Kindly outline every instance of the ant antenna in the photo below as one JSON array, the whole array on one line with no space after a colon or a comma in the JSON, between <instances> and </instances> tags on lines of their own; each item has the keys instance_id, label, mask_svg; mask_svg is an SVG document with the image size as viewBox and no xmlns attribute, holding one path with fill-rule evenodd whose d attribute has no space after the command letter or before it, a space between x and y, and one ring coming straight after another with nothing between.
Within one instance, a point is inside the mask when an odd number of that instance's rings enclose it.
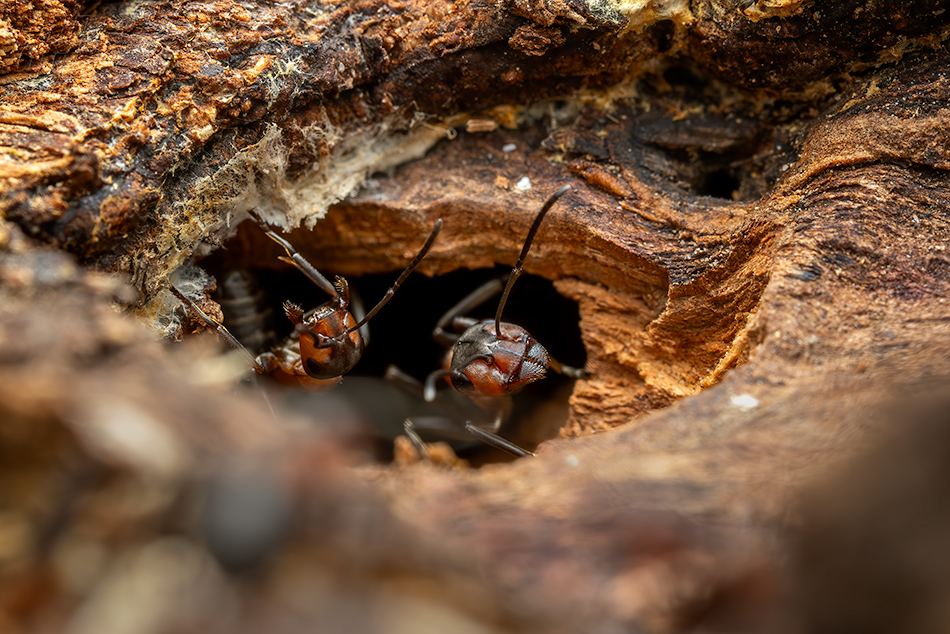
<instances>
[{"instance_id":1,"label":"ant antenna","mask_svg":"<svg viewBox=\"0 0 950 634\"><path fill-rule=\"evenodd\" d=\"M545 215L558 200L558 199L570 189L570 185L565 185L552 194L544 204L535 219L529 231L520 255L509 277L497 309L495 319L495 323L496 337L501 338L500 327L502 311L515 281L522 275L523 271L522 267L534 238Z\"/></svg>"},{"instance_id":2,"label":"ant antenna","mask_svg":"<svg viewBox=\"0 0 950 634\"><path fill-rule=\"evenodd\" d=\"M447 377L451 377L459 379L466 379L463 373L457 370L449 369L440 369L431 373L426 377L423 394L425 402L431 402L435 400L437 391L436 382L440 379Z\"/></svg>"},{"instance_id":3,"label":"ant antenna","mask_svg":"<svg viewBox=\"0 0 950 634\"><path fill-rule=\"evenodd\" d=\"M439 218L422 248L404 270L377 305L364 316L355 326L348 328L341 334L331 338L326 337L307 328L298 328L298 332L306 332L314 336L319 341L317 348L332 347L332 342L358 330L381 310L430 250L442 228L444 222ZM267 228L265 222L254 210L248 212L262 227L269 238L285 249L287 255L277 258L282 261L293 265L317 286L332 296L335 300L340 300L340 292L317 269L298 253L289 242Z\"/></svg>"},{"instance_id":4,"label":"ant antenna","mask_svg":"<svg viewBox=\"0 0 950 634\"><path fill-rule=\"evenodd\" d=\"M319 288L335 299L339 299L339 294L331 282L311 264L297 252L289 242L268 228L266 223L256 211L250 209L249 214L259 225L264 230L266 235L284 249L287 255L278 257L279 260L294 266Z\"/></svg>"},{"instance_id":5,"label":"ant antenna","mask_svg":"<svg viewBox=\"0 0 950 634\"><path fill-rule=\"evenodd\" d=\"M371 310L354 326L347 329L344 334L348 334L358 330L380 311L383 307L392 297L401 285L408 277L416 267L428 253L441 230L443 225L443 221L440 217L436 222L432 231L422 248L404 270L393 285L387 290L384 296L376 306Z\"/></svg>"}]
</instances>

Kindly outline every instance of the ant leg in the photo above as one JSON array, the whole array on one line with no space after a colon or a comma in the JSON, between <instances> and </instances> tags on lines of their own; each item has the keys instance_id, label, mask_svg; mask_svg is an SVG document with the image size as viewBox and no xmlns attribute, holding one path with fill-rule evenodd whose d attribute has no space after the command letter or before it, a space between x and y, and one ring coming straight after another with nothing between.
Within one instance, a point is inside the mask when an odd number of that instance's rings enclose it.
<instances>
[{"instance_id":1,"label":"ant leg","mask_svg":"<svg viewBox=\"0 0 950 634\"><path fill-rule=\"evenodd\" d=\"M220 335L236 350L244 356L249 365L253 367L258 374L263 374L267 373L266 367L260 363L242 343L228 331L226 327L203 312L193 301L188 298L170 283L168 287L172 293L202 321L208 326L216 331Z\"/></svg>"},{"instance_id":2,"label":"ant leg","mask_svg":"<svg viewBox=\"0 0 950 634\"><path fill-rule=\"evenodd\" d=\"M510 412L510 397L505 405L500 405L495 409L492 424L487 427L474 424L471 420L465 422L465 430L482 442L497 449L517 457L534 456L533 452L528 451L495 433L501 426L504 420Z\"/></svg>"},{"instance_id":3,"label":"ant leg","mask_svg":"<svg viewBox=\"0 0 950 634\"><path fill-rule=\"evenodd\" d=\"M407 418L404 422L404 432L419 454L424 460L429 460L429 450L428 445L417 433L414 428L413 422Z\"/></svg>"},{"instance_id":4,"label":"ant leg","mask_svg":"<svg viewBox=\"0 0 950 634\"><path fill-rule=\"evenodd\" d=\"M452 327L455 333L462 333L470 327L479 323L479 320L473 318L461 316L457 316L452 319ZM456 340L458 339L458 335L453 333L452 337Z\"/></svg>"},{"instance_id":5,"label":"ant leg","mask_svg":"<svg viewBox=\"0 0 950 634\"><path fill-rule=\"evenodd\" d=\"M465 461L460 461L450 443L446 449L436 449L422 438L418 432L427 429L434 432L449 428L454 429L456 433L454 439L470 442L472 437L467 433L453 420L440 418L436 421L430 417L423 423L417 420L408 419L404 420L404 431L406 436L415 449L421 460L432 464L446 466L456 466L460 464L466 464ZM447 442L453 438L443 435L443 442ZM426 423L435 423L435 427L428 427Z\"/></svg>"},{"instance_id":6,"label":"ant leg","mask_svg":"<svg viewBox=\"0 0 950 634\"><path fill-rule=\"evenodd\" d=\"M361 328L381 310L411 273L422 260L431 248L442 227L443 223L441 218L436 221L433 229L422 248L404 270L393 285L387 290L384 296L373 309L370 310L354 327L347 329L347 333L352 332Z\"/></svg>"},{"instance_id":7,"label":"ant leg","mask_svg":"<svg viewBox=\"0 0 950 634\"><path fill-rule=\"evenodd\" d=\"M437 323L432 335L436 342L445 347L453 347L459 336L447 330L451 323L456 330L456 320L465 319L461 316L479 306L502 290L504 285L504 278L495 278L477 288L448 310ZM470 320L469 326L473 324L475 320Z\"/></svg>"},{"instance_id":8,"label":"ant leg","mask_svg":"<svg viewBox=\"0 0 950 634\"><path fill-rule=\"evenodd\" d=\"M277 410L271 400L266 389L259 381L263 373L259 372L252 376L253 382L255 387L258 391L271 414L275 423L280 420Z\"/></svg>"},{"instance_id":9,"label":"ant leg","mask_svg":"<svg viewBox=\"0 0 950 634\"><path fill-rule=\"evenodd\" d=\"M385 380L400 385L412 393L420 397L424 396L424 390L423 383L419 381L414 377L394 365L390 364L386 369L384 376Z\"/></svg>"},{"instance_id":10,"label":"ant leg","mask_svg":"<svg viewBox=\"0 0 950 634\"><path fill-rule=\"evenodd\" d=\"M573 379L578 379L585 378L591 375L590 372L582 368L577 368L565 365L553 358L549 356L549 367L556 372Z\"/></svg>"},{"instance_id":11,"label":"ant leg","mask_svg":"<svg viewBox=\"0 0 950 634\"><path fill-rule=\"evenodd\" d=\"M430 437L448 442L457 441L468 443L472 442L472 435L459 423L460 419L440 414L434 415L414 415L404 421L404 428L408 427L420 440L424 444L428 444L421 437ZM411 438L412 434L407 433Z\"/></svg>"},{"instance_id":12,"label":"ant leg","mask_svg":"<svg viewBox=\"0 0 950 634\"><path fill-rule=\"evenodd\" d=\"M517 457L536 456L533 452L526 450L494 433L487 431L476 426L468 421L465 426L466 430L478 439L488 445Z\"/></svg>"}]
</instances>

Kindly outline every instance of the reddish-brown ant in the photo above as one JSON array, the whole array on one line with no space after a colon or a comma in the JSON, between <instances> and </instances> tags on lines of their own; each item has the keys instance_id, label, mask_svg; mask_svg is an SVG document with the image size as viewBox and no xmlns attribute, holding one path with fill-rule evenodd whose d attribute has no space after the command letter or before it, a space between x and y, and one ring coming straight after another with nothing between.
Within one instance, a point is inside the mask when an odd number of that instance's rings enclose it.
<instances>
[{"instance_id":1,"label":"reddish-brown ant","mask_svg":"<svg viewBox=\"0 0 950 634\"><path fill-rule=\"evenodd\" d=\"M364 337L360 331L383 307L429 251L443 225L439 218L422 248L375 307L357 322L350 310L350 295L349 286L345 278L337 275L333 284L295 250L289 242L272 231L265 229L266 235L285 250L287 256L279 256L280 260L293 265L318 287L330 295L331 299L314 310L307 313L299 306L288 301L283 304L285 313L295 327L294 332L280 345L255 357L226 327L206 314L172 284L170 289L199 319L226 339L228 343L242 354L259 374L269 374L281 382L298 383L309 389L315 389L339 382L340 377L351 370L361 357L364 347Z\"/></svg>"},{"instance_id":2,"label":"reddish-brown ant","mask_svg":"<svg viewBox=\"0 0 950 634\"><path fill-rule=\"evenodd\" d=\"M571 186L564 186L549 197L538 213L527 235L520 255L507 280L494 319L477 320L463 315L483 303L502 289L502 279L495 279L478 288L450 309L438 322L433 333L434 340L452 349L448 368L434 371L426 378L423 394L426 401L435 401L437 381L447 379L452 387L491 412L491 420L484 423L466 422L465 429L479 439L501 450L520 456L532 454L495 434L510 406L508 397L528 384L544 377L548 368L571 378L580 378L587 375L587 371L562 364L549 355L545 348L522 327L501 320L503 310L514 283L523 273L522 266L545 215ZM423 428L407 419L405 426L407 434L422 452L425 447L414 428Z\"/></svg>"}]
</instances>

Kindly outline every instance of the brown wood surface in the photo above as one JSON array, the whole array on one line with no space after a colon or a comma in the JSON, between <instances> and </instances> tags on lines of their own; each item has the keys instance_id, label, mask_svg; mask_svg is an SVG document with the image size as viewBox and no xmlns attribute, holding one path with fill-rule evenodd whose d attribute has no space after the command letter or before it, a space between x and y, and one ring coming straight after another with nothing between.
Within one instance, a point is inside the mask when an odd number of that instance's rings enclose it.
<instances>
[{"instance_id":1,"label":"brown wood surface","mask_svg":"<svg viewBox=\"0 0 950 634\"><path fill-rule=\"evenodd\" d=\"M932 602L875 602L887 619L844 610L848 574L821 576L821 552L839 552L866 522L884 522L877 548L902 552L869 457L835 485L820 485L877 439L896 433L918 415L884 406L901 393L942 394L950 365L950 178L950 58L943 45L950 13L941 1L818 4L792 0L627 3L529 2L172 3L158 2L11 2L0 8L0 521L0 631L313 631L473 631L536 632L701 631L841 631L870 623L906 631L939 631L947 571L916 565L927 556L880 557L873 570L922 571L905 585ZM546 196L565 183L572 188L546 218L525 268L577 303L589 377L575 383L561 438L542 444L536 458L472 469L430 464L367 465L365 443L342 428L331 410L275 420L257 390L233 389L244 367L221 354L165 289L171 279L217 316L211 274L235 264L281 273L278 250L247 217L256 209L321 269L351 277L400 271L440 216L445 228L418 276L512 265L531 219ZM236 505L272 517L282 536L256 573L228 575L208 554L201 513L228 486L243 492ZM937 433L924 431L921 439L895 441L894 480L907 485L907 518L946 501L907 467ZM437 296L411 306L389 305L378 318L434 324L449 303ZM939 481L942 453L921 452ZM821 597L809 593L816 578L833 579ZM918 539L944 553L945 539ZM873 586L867 596L899 596ZM154 342L156 332L184 343Z\"/></svg>"}]
</instances>

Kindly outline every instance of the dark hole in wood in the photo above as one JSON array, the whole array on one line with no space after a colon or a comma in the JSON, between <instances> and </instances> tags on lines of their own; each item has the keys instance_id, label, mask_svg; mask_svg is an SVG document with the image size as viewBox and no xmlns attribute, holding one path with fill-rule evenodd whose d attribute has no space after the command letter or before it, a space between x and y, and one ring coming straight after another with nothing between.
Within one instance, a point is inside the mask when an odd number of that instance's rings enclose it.
<instances>
[{"instance_id":1,"label":"dark hole in wood","mask_svg":"<svg viewBox=\"0 0 950 634\"><path fill-rule=\"evenodd\" d=\"M693 185L693 190L700 195L731 200L736 198L736 192L739 190L741 183L740 179L731 171L727 168L714 169L714 170L700 173Z\"/></svg>"},{"instance_id":2,"label":"dark hole in wood","mask_svg":"<svg viewBox=\"0 0 950 634\"><path fill-rule=\"evenodd\" d=\"M708 81L695 71L684 65L676 64L669 67L663 71L663 78L672 86L684 87L695 90L700 91L708 84Z\"/></svg>"},{"instance_id":3,"label":"dark hole in wood","mask_svg":"<svg viewBox=\"0 0 950 634\"><path fill-rule=\"evenodd\" d=\"M390 397L390 387L378 385L390 363L422 381L429 372L442 367L445 351L431 338L432 329L445 311L481 284L494 277L507 277L511 267L499 267L472 271L460 270L433 279L418 274L410 277L381 312L370 323L370 341L358 365L345 376L342 388L335 388L336 396L359 401L380 401ZM538 276L524 275L517 282L505 308L503 319L526 328L555 358L571 366L583 366L586 355L581 339L577 304L557 293L552 282ZM513 413L501 434L530 449L542 440L553 437L565 422L572 381L552 372L545 379L530 385L514 397ZM292 329L280 305L288 299L308 310L326 301L326 296L300 274L289 268L281 271L266 270L254 271L267 297L266 304L275 312L274 329L278 337L285 337ZM388 441L401 431L403 410L377 402L370 404L368 418L378 418L383 449L377 453L384 459L392 456ZM381 298L398 275L394 273L347 277L352 290L359 294L368 310ZM478 462L507 459L503 453L477 445L460 453ZM480 319L494 317L498 299L494 298L468 316ZM218 269L213 258L203 264L220 282L228 272L224 269ZM302 403L321 403L320 397L311 398L301 395L296 400ZM555 415L536 415L541 407ZM304 404L304 408L322 407ZM329 277L330 271L320 270Z\"/></svg>"},{"instance_id":4,"label":"dark hole in wood","mask_svg":"<svg viewBox=\"0 0 950 634\"><path fill-rule=\"evenodd\" d=\"M652 26L650 30L656 41L656 46L657 52L663 53L668 51L672 48L673 40L675 33L675 23L671 20L661 20Z\"/></svg>"}]
</instances>

